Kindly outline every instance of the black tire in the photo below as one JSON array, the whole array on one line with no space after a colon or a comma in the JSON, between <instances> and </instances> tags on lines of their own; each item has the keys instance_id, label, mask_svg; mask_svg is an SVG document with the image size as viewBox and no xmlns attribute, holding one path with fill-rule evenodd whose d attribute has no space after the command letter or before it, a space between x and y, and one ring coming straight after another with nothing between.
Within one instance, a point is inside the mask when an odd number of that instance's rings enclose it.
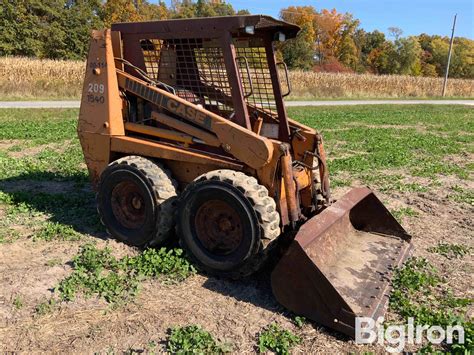
<instances>
[{"instance_id":1,"label":"black tire","mask_svg":"<svg viewBox=\"0 0 474 355\"><path fill-rule=\"evenodd\" d=\"M127 156L111 163L102 173L97 194L97 207L102 222L106 228L109 235L127 244L140 247L149 244L159 244L165 241L172 234L174 227L175 204L177 195L176 184L172 179L169 172L161 165L143 157L137 156Z\"/></svg>"},{"instance_id":2,"label":"black tire","mask_svg":"<svg viewBox=\"0 0 474 355\"><path fill-rule=\"evenodd\" d=\"M178 210L177 228L181 246L200 269L213 275L227 277L235 279L247 276L256 271L265 262L269 245L280 235L280 218L274 200L268 196L268 190L263 186L258 184L257 180L240 172L229 170L215 170L199 177L185 189L180 199Z\"/></svg>"}]
</instances>

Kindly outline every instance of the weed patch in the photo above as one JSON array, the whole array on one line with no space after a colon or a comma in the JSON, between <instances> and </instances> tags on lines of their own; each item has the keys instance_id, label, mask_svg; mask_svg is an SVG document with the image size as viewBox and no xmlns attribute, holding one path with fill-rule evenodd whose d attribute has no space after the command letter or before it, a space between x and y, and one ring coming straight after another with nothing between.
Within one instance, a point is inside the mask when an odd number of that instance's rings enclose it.
<instances>
[{"instance_id":1,"label":"weed patch","mask_svg":"<svg viewBox=\"0 0 474 355\"><path fill-rule=\"evenodd\" d=\"M46 222L39 232L34 235L33 240L41 240L48 241L55 240L72 241L76 241L80 239L81 235L75 231L72 227L54 222Z\"/></svg>"},{"instance_id":2,"label":"weed patch","mask_svg":"<svg viewBox=\"0 0 474 355\"><path fill-rule=\"evenodd\" d=\"M394 210L391 211L392 215L401 223L404 217L416 217L419 215L416 211L409 207L404 207Z\"/></svg>"},{"instance_id":3,"label":"weed patch","mask_svg":"<svg viewBox=\"0 0 474 355\"><path fill-rule=\"evenodd\" d=\"M449 198L457 202L464 203L466 203L472 206L474 206L474 190L468 189L464 189L458 186L454 186L450 188L452 189L454 193L449 195Z\"/></svg>"},{"instance_id":4,"label":"weed patch","mask_svg":"<svg viewBox=\"0 0 474 355\"><path fill-rule=\"evenodd\" d=\"M448 259L461 258L470 253L471 248L467 246L459 244L440 243L433 247L428 248L427 250L432 253L436 253L443 256Z\"/></svg>"},{"instance_id":5,"label":"weed patch","mask_svg":"<svg viewBox=\"0 0 474 355\"><path fill-rule=\"evenodd\" d=\"M294 334L289 331L282 328L278 324L272 323L264 330L258 335L258 347L260 352L272 351L278 354L289 354L289 351L295 346L301 343L301 338Z\"/></svg>"},{"instance_id":6,"label":"weed patch","mask_svg":"<svg viewBox=\"0 0 474 355\"><path fill-rule=\"evenodd\" d=\"M196 325L190 325L183 327L176 327L169 330L169 336L167 340L167 351L174 354L219 354L231 352L231 345L217 342L209 332Z\"/></svg>"},{"instance_id":7,"label":"weed patch","mask_svg":"<svg viewBox=\"0 0 474 355\"><path fill-rule=\"evenodd\" d=\"M104 298L109 303L125 302L131 299L137 294L140 281L149 278L161 278L167 282L176 282L181 281L195 273L195 269L182 255L182 250L176 249L168 250L162 247L160 250L150 249L145 250L142 254L132 257L127 256L121 259L116 259L108 248L100 250L91 244L86 244L81 249L79 253L73 260L74 270L72 274L60 282L57 288L61 299L69 301L74 299L78 292L83 292L86 296L97 295Z\"/></svg>"},{"instance_id":8,"label":"weed patch","mask_svg":"<svg viewBox=\"0 0 474 355\"><path fill-rule=\"evenodd\" d=\"M5 244L12 243L14 242L20 238L20 234L18 231L8 228L2 228L4 227L0 228L0 244Z\"/></svg>"},{"instance_id":9,"label":"weed patch","mask_svg":"<svg viewBox=\"0 0 474 355\"><path fill-rule=\"evenodd\" d=\"M52 297L51 299L44 301L39 304L35 307L35 311L37 315L42 316L53 312L57 305L56 300L55 301Z\"/></svg>"},{"instance_id":10,"label":"weed patch","mask_svg":"<svg viewBox=\"0 0 474 355\"><path fill-rule=\"evenodd\" d=\"M454 345L443 344L444 348L454 351L468 352L473 350L474 330L471 321L465 319L466 306L472 304L472 300L461 298L457 298L452 295L452 290L441 290L441 284L444 280L440 279L438 271L425 259L421 258L412 258L406 262L401 269L396 270L393 280L393 289L390 299L390 307L404 319L413 317L415 325L440 326L444 328L448 326L459 325L463 326L465 330L465 343L460 345L456 337ZM427 344L424 349L431 349L431 344Z\"/></svg>"},{"instance_id":11,"label":"weed patch","mask_svg":"<svg viewBox=\"0 0 474 355\"><path fill-rule=\"evenodd\" d=\"M293 321L294 321L294 323L298 328L302 328L306 323L307 322L305 317L300 316L296 316Z\"/></svg>"},{"instance_id":12,"label":"weed patch","mask_svg":"<svg viewBox=\"0 0 474 355\"><path fill-rule=\"evenodd\" d=\"M24 304L22 299L21 296L18 295L14 298L13 303L14 307L18 310L21 310L19 309L23 308Z\"/></svg>"}]
</instances>

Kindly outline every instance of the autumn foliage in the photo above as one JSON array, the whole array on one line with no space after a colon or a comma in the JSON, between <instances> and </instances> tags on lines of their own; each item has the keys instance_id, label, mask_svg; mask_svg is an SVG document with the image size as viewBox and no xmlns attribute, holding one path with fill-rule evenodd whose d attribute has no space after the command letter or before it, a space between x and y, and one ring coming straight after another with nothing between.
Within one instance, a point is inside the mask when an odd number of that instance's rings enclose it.
<instances>
[{"instance_id":1,"label":"autumn foliage","mask_svg":"<svg viewBox=\"0 0 474 355\"><path fill-rule=\"evenodd\" d=\"M294 23L300 26L302 30L296 39L290 40L278 47L282 56L291 68L307 70L312 68L315 72L348 72L382 74L392 74L433 77L442 76L446 67L449 39L445 37L422 34L418 36L402 37L403 31L395 27L388 28L391 40L382 32L376 30L372 32L367 32L360 28L360 22L350 14L339 13L334 9L317 11L313 6L290 6L280 11L280 16L283 20ZM455 38L453 57L451 68L451 77L474 79L474 41L466 38Z\"/></svg>"},{"instance_id":2,"label":"autumn foliage","mask_svg":"<svg viewBox=\"0 0 474 355\"><path fill-rule=\"evenodd\" d=\"M278 56L285 61L290 69L320 72L387 74L433 77L442 76L446 67L449 39L445 37L422 34L418 36L403 37L403 31L395 27L388 29L389 36L380 31L367 32L360 27L360 22L348 13L341 13L336 10L317 9L312 6L290 6L279 11L281 19L299 25L301 30L297 38L278 44ZM223 0L174 0L170 2L143 0L0 0L2 4L0 15L0 27L2 31L0 38L0 56L20 56L56 59L84 59L87 53L89 33L92 28L104 28L115 22L146 21L175 18L224 16L249 13L246 9L236 11L231 4ZM466 38L455 38L450 74L452 77L474 79L474 41Z\"/></svg>"}]
</instances>

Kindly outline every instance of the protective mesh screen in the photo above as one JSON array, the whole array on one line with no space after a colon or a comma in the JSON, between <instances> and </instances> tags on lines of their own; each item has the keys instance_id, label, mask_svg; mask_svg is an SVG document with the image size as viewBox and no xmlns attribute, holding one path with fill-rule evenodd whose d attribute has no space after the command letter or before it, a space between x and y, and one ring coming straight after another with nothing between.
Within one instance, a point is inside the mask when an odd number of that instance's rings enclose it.
<instances>
[{"instance_id":1,"label":"protective mesh screen","mask_svg":"<svg viewBox=\"0 0 474 355\"><path fill-rule=\"evenodd\" d=\"M141 43L147 73L153 78L171 86L176 90L176 94L182 98L195 104L199 104L211 111L225 117L231 117L234 111L229 80L224 61L222 49L215 40L207 39L172 39L168 40L150 39L143 39ZM268 111L274 110L275 105L270 74L266 57L265 47L244 47L240 46L236 50L237 60L246 101L249 106Z\"/></svg>"},{"instance_id":2,"label":"protective mesh screen","mask_svg":"<svg viewBox=\"0 0 474 355\"><path fill-rule=\"evenodd\" d=\"M272 82L267 60L265 48L263 47L238 47L236 50L238 58L237 59L240 67L243 84L245 89L244 94L249 95L246 99L249 105L258 108L268 110L274 110L275 104ZM248 68L245 63L245 59L247 60Z\"/></svg>"}]
</instances>

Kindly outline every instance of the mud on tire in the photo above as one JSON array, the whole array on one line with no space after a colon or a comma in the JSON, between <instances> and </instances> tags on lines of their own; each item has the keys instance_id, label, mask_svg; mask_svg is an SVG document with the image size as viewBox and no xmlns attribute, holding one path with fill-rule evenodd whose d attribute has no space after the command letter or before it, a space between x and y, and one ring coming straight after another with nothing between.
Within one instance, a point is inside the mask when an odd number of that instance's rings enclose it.
<instances>
[{"instance_id":1,"label":"mud on tire","mask_svg":"<svg viewBox=\"0 0 474 355\"><path fill-rule=\"evenodd\" d=\"M146 158L138 156L128 156L110 163L101 175L96 199L98 211L102 222L106 228L109 235L130 245L141 246L148 244L159 244L166 240L173 232L174 224L175 206L177 194L176 183L171 177L170 172L160 164Z\"/></svg>"},{"instance_id":2,"label":"mud on tire","mask_svg":"<svg viewBox=\"0 0 474 355\"><path fill-rule=\"evenodd\" d=\"M266 260L272 242L280 235L280 217L274 200L268 196L268 190L253 177L248 176L243 173L230 170L216 170L202 175L187 187L181 196L178 208L177 230L181 245L193 261L203 270L214 275L228 277L235 279L247 276L256 271Z\"/></svg>"}]
</instances>

